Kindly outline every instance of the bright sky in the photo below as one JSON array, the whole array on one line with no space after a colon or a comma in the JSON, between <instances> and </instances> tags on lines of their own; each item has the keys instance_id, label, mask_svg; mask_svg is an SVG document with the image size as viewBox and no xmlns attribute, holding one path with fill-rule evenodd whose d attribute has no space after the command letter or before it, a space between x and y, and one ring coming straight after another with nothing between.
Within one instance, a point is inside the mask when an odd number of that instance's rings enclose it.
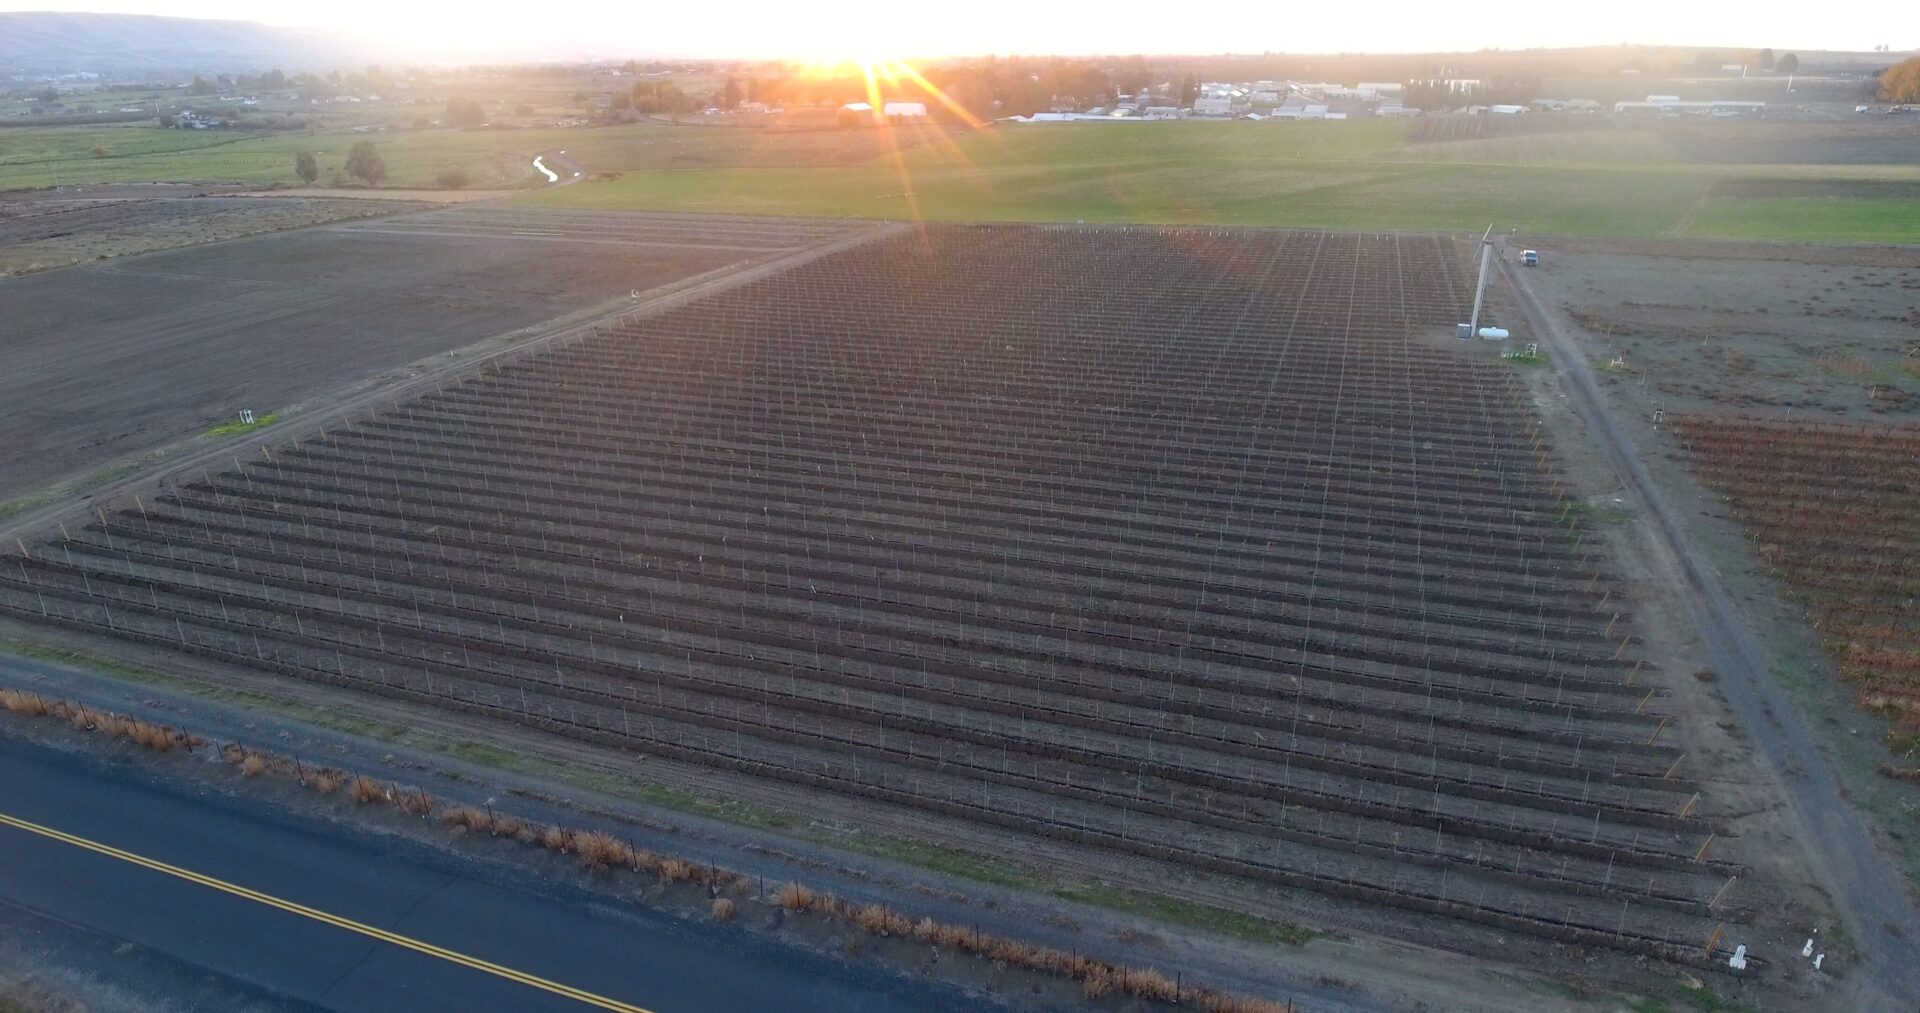
<instances>
[{"instance_id":1,"label":"bright sky","mask_svg":"<svg viewBox=\"0 0 1920 1013\"><path fill-rule=\"evenodd\" d=\"M1135 14L1128 3L1048 0L852 3L841 0L728 0L718 3L583 0L571 3L447 3L410 0L322 0L316 3L261 3L256 0L105 0L11 4L0 1L0 9L90 10L253 21L347 32L424 55L655 55L806 59L1030 53L1417 52L1629 43L1861 50L1885 43L1902 50L1920 43L1920 21L1911 0L1858 0L1839 9L1775 0L1749 0L1738 5L1704 0L1613 0L1603 3L1445 3L1380 0L1360 5L1272 3L1143 4Z\"/></svg>"}]
</instances>

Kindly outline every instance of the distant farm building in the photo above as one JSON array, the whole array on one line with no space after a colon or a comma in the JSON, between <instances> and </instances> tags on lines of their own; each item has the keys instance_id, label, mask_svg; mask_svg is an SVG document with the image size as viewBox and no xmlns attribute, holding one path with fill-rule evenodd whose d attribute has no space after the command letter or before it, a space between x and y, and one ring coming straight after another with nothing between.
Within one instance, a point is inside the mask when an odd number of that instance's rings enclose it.
<instances>
[{"instance_id":1,"label":"distant farm building","mask_svg":"<svg viewBox=\"0 0 1920 1013\"><path fill-rule=\"evenodd\" d=\"M1620 114L1636 113L1710 115L1726 117L1742 115L1757 115L1764 112L1767 103L1760 101L1732 100L1684 101L1662 96L1643 102L1616 102L1613 110Z\"/></svg>"},{"instance_id":2,"label":"distant farm building","mask_svg":"<svg viewBox=\"0 0 1920 1013\"><path fill-rule=\"evenodd\" d=\"M1282 105L1271 112L1269 117L1277 119L1327 119L1329 114L1329 106L1323 103L1310 103L1300 96L1294 95L1288 97Z\"/></svg>"},{"instance_id":3,"label":"distant farm building","mask_svg":"<svg viewBox=\"0 0 1920 1013\"><path fill-rule=\"evenodd\" d=\"M922 102L887 101L883 103L878 114L869 102L853 102L842 105L837 112L836 117L841 126L875 125L890 122L911 122L926 119L928 115L926 103Z\"/></svg>"}]
</instances>

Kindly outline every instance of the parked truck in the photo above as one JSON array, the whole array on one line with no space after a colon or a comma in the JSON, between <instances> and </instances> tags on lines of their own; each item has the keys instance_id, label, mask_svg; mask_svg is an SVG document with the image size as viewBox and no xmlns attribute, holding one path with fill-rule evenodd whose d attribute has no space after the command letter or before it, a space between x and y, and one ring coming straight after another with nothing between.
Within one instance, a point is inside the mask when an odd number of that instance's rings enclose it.
<instances>
[{"instance_id":1,"label":"parked truck","mask_svg":"<svg viewBox=\"0 0 1920 1013\"><path fill-rule=\"evenodd\" d=\"M1538 266L1539 258L1537 251L1529 249L1523 250L1521 258L1522 265L1526 267L1534 267Z\"/></svg>"}]
</instances>

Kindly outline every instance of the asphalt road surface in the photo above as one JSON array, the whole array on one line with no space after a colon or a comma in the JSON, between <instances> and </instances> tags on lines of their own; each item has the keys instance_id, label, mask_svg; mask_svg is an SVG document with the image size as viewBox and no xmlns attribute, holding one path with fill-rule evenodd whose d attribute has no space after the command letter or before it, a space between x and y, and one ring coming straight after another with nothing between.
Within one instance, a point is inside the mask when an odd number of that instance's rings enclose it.
<instances>
[{"instance_id":1,"label":"asphalt road surface","mask_svg":"<svg viewBox=\"0 0 1920 1013\"><path fill-rule=\"evenodd\" d=\"M0 936L40 960L82 967L122 993L179 999L182 1005L304 1010L427 1011L445 1010L856 1011L969 1009L980 1002L951 989L836 960L752 935L739 926L685 920L556 883L533 888L510 870L401 838L289 815L275 807L167 779L135 761L62 751L0 734Z\"/></svg>"}]
</instances>

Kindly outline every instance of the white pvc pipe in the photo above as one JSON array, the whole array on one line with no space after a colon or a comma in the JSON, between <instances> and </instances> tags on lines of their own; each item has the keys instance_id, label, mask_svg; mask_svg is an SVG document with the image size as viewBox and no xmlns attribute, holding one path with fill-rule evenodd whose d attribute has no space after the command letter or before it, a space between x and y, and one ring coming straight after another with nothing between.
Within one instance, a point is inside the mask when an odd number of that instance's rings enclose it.
<instances>
[{"instance_id":1,"label":"white pvc pipe","mask_svg":"<svg viewBox=\"0 0 1920 1013\"><path fill-rule=\"evenodd\" d=\"M1490 257L1492 250L1491 244L1483 238L1481 259L1472 312L1469 323L1469 334L1477 334L1479 330L1478 324L1487 278Z\"/></svg>"}]
</instances>

